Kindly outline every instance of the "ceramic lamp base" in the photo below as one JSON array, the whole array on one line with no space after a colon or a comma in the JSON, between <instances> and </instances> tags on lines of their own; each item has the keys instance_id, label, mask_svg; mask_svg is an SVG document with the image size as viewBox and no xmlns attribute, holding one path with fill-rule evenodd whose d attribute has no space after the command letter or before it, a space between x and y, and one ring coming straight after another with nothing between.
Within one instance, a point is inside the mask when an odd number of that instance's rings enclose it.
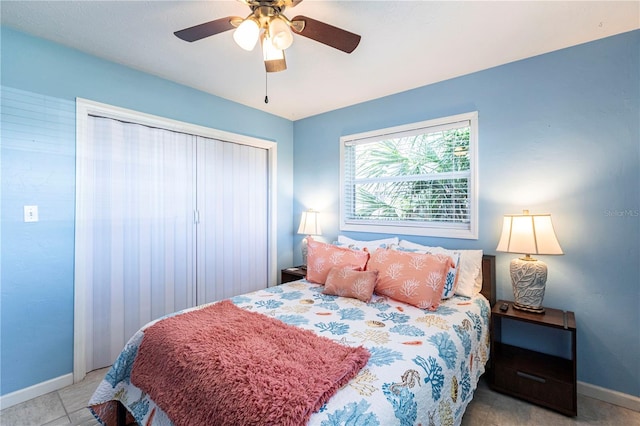
<instances>
[{"instance_id":1,"label":"ceramic lamp base","mask_svg":"<svg viewBox=\"0 0 640 426\"><path fill-rule=\"evenodd\" d=\"M306 269L308 253L308 243L307 238L309 237L305 237L302 241L302 245L301 249L302 255L302 262Z\"/></svg>"},{"instance_id":2,"label":"ceramic lamp base","mask_svg":"<svg viewBox=\"0 0 640 426\"><path fill-rule=\"evenodd\" d=\"M542 303L544 296L547 277L547 267L545 263L537 259L527 260L519 258L511 260L510 267L510 272L515 302L513 306L514 308L530 312L539 313L543 313Z\"/></svg>"},{"instance_id":3,"label":"ceramic lamp base","mask_svg":"<svg viewBox=\"0 0 640 426\"><path fill-rule=\"evenodd\" d=\"M545 312L545 309L541 307L537 308L533 308L528 306L517 304L519 303L515 302L512 305L513 308L516 309L523 311L534 313L538 313L540 314Z\"/></svg>"}]
</instances>

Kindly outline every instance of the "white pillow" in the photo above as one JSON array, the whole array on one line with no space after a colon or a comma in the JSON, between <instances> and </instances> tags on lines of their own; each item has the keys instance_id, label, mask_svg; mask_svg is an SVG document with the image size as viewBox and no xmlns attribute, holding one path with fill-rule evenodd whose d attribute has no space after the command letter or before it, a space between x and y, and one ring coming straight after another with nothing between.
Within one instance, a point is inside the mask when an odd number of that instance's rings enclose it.
<instances>
[{"instance_id":1,"label":"white pillow","mask_svg":"<svg viewBox=\"0 0 640 426\"><path fill-rule=\"evenodd\" d=\"M441 247L437 247L425 246L402 239L399 243L399 247L407 249L418 250L428 252L434 254L446 254L451 256L455 252L460 253L460 268L456 290L456 294L462 296L471 297L479 293L482 288L482 264L483 250L448 250Z\"/></svg>"},{"instance_id":2,"label":"white pillow","mask_svg":"<svg viewBox=\"0 0 640 426\"><path fill-rule=\"evenodd\" d=\"M367 248L368 251L372 253L378 248L382 247L384 248L388 248L392 245L397 245L399 241L398 237L393 237L384 239L365 241L354 240L342 235L338 235L338 244L346 246L352 249L363 250L361 249Z\"/></svg>"}]
</instances>

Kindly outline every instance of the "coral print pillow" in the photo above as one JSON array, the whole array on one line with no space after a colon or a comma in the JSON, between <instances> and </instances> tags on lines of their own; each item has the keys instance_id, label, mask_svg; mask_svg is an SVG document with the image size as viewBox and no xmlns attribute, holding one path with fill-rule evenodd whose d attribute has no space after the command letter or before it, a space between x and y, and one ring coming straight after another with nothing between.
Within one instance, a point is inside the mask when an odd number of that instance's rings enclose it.
<instances>
[{"instance_id":1,"label":"coral print pillow","mask_svg":"<svg viewBox=\"0 0 640 426\"><path fill-rule=\"evenodd\" d=\"M459 252L446 250L438 247L434 248L429 248L433 250L424 250L401 247L397 247L395 250L414 253L441 255L445 255L451 257L455 267L450 268L447 275L441 299L448 299L454 296L458 286L460 264L461 264L461 255Z\"/></svg>"},{"instance_id":2,"label":"coral print pillow","mask_svg":"<svg viewBox=\"0 0 640 426\"><path fill-rule=\"evenodd\" d=\"M370 302L377 280L378 271L358 271L354 270L350 267L332 267L327 277L323 293L333 295L358 299L365 302Z\"/></svg>"},{"instance_id":3,"label":"coral print pillow","mask_svg":"<svg viewBox=\"0 0 640 426\"><path fill-rule=\"evenodd\" d=\"M422 309L435 310L439 306L449 269L455 266L452 260L449 256L405 252L386 249L378 249L372 254L367 266L367 270L378 270L378 281L375 291L379 294L410 304Z\"/></svg>"},{"instance_id":4,"label":"coral print pillow","mask_svg":"<svg viewBox=\"0 0 640 426\"><path fill-rule=\"evenodd\" d=\"M334 267L349 267L355 270L364 270L369 258L369 251L364 251L352 250L348 248L340 247L315 241L311 238L307 237L308 244L307 257L307 273L306 280L321 284L325 284L329 271Z\"/></svg>"},{"instance_id":5,"label":"coral print pillow","mask_svg":"<svg viewBox=\"0 0 640 426\"><path fill-rule=\"evenodd\" d=\"M480 292L482 287L482 264L483 250L455 250L460 256L457 268L456 282L454 290L455 294L468 297L472 297ZM399 244L399 248L407 250L431 253L434 254L443 254L452 255L453 251L438 247L433 247L425 246L405 240L401 240Z\"/></svg>"}]
</instances>

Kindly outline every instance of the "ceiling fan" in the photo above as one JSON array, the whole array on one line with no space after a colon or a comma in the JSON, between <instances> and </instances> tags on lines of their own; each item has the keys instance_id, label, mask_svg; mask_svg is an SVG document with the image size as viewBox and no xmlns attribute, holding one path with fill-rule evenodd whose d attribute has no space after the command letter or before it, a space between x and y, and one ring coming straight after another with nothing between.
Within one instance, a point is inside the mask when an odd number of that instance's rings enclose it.
<instances>
[{"instance_id":1,"label":"ceiling fan","mask_svg":"<svg viewBox=\"0 0 640 426\"><path fill-rule=\"evenodd\" d=\"M241 48L249 51L253 50L259 38L261 42L266 72L278 72L286 69L286 63L284 52L293 42L293 33L306 37L347 53L353 52L360 42L361 36L311 18L301 15L289 20L283 13L287 7L295 7L303 0L237 0L251 7L251 13L245 18L231 16L218 19L174 32L177 37L188 42L192 42L236 28L232 37Z\"/></svg>"}]
</instances>

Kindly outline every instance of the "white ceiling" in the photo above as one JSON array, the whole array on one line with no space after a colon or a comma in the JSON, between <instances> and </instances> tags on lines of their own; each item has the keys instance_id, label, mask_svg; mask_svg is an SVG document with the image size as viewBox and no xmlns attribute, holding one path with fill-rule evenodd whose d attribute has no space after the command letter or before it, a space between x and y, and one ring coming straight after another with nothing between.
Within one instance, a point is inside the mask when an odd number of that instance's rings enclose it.
<instances>
[{"instance_id":1,"label":"white ceiling","mask_svg":"<svg viewBox=\"0 0 640 426\"><path fill-rule=\"evenodd\" d=\"M249 53L236 46L230 31L192 43L184 42L173 35L174 31L226 16L247 16L250 11L242 2L234 1L1 1L0 8L2 24L85 52L118 63L252 107L293 120L302 118L563 48L640 28L640 1L354 1L331 1L305 0L295 8L284 11L287 16L305 15L361 35L363 40L352 54L347 54L294 34L294 43L286 52L288 70L268 75L269 104L264 104L265 73L259 48Z\"/></svg>"}]
</instances>

